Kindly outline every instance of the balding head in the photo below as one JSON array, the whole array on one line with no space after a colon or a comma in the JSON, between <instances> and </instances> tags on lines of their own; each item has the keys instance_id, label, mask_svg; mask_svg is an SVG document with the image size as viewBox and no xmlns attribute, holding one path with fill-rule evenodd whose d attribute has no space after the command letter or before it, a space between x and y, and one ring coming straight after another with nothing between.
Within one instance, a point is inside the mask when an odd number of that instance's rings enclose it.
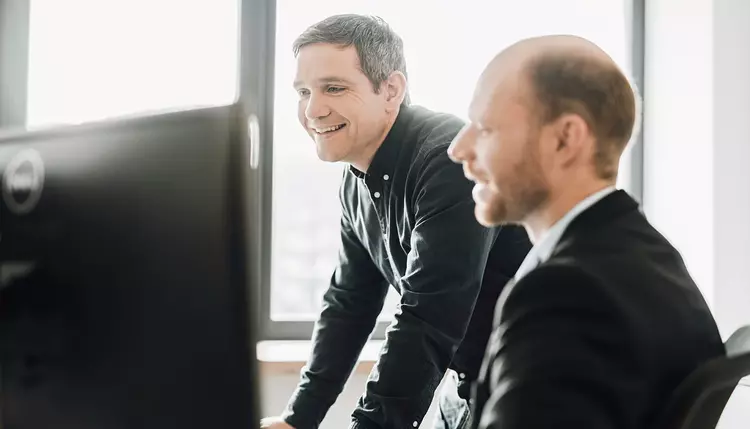
<instances>
[{"instance_id":1,"label":"balding head","mask_svg":"<svg viewBox=\"0 0 750 429\"><path fill-rule=\"evenodd\" d=\"M511 46L495 57L488 67L483 78L498 83L512 73L518 74L514 77L524 84L526 98L541 124L547 124L567 113L578 115L585 121L596 140L597 148L593 164L602 179L612 179L616 177L620 157L636 129L638 110L638 97L634 88L611 57L595 44L583 38L569 35L555 35L525 39ZM498 84L494 90L503 90Z\"/></svg>"},{"instance_id":2,"label":"balding head","mask_svg":"<svg viewBox=\"0 0 750 429\"><path fill-rule=\"evenodd\" d=\"M636 119L636 95L628 80L609 56L592 42L573 36L546 36L523 40L509 47L496 56L481 75L472 100L469 115L471 122L452 144L449 153L454 160L462 162L468 177L476 182L477 217L483 224L490 225L509 222L522 222L534 213L547 210L551 201L573 200L586 196L587 192L615 183L620 156L631 137Z\"/></svg>"}]
</instances>

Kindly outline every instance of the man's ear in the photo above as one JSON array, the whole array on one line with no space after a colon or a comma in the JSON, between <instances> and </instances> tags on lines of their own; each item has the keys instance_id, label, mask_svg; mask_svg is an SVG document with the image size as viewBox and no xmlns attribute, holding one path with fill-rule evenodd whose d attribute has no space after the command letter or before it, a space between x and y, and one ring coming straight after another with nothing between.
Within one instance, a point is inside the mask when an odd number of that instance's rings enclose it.
<instances>
[{"instance_id":1,"label":"man's ear","mask_svg":"<svg viewBox=\"0 0 750 429\"><path fill-rule=\"evenodd\" d=\"M558 158L564 165L569 165L583 154L587 145L591 139L591 133L588 124L580 115L574 114L564 114L555 121L554 130L557 143L556 150Z\"/></svg>"},{"instance_id":2,"label":"man's ear","mask_svg":"<svg viewBox=\"0 0 750 429\"><path fill-rule=\"evenodd\" d=\"M399 71L394 71L382 85L382 89L386 98L387 103L387 110L391 111L399 108L405 97L408 84L405 75Z\"/></svg>"}]
</instances>

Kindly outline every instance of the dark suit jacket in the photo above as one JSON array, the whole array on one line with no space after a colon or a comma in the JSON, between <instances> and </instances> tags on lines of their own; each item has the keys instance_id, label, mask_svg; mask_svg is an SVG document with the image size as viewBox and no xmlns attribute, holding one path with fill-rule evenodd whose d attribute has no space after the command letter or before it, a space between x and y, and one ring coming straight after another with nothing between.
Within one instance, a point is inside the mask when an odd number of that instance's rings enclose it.
<instances>
[{"instance_id":1,"label":"dark suit jacket","mask_svg":"<svg viewBox=\"0 0 750 429\"><path fill-rule=\"evenodd\" d=\"M512 429L574 428L579 429L649 429L671 393L686 375L707 359L724 354L724 348L715 322L700 292L688 273L680 255L661 234L656 231L639 211L637 203L622 191L616 191L593 205L571 222L549 259L517 282L508 284L498 303L493 331L478 382L474 387L473 427Z\"/></svg>"}]
</instances>

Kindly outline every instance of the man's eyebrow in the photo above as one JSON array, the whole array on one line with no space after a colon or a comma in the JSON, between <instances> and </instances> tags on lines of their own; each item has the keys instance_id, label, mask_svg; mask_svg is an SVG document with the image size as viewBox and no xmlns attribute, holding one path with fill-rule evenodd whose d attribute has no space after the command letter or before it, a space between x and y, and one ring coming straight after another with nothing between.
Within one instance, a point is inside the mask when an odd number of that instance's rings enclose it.
<instances>
[{"instance_id":1,"label":"man's eyebrow","mask_svg":"<svg viewBox=\"0 0 750 429\"><path fill-rule=\"evenodd\" d=\"M353 82L341 77L333 76L328 76L315 80L318 85L330 84L334 83L352 86ZM293 84L293 88L298 88L305 85L302 81L296 80Z\"/></svg>"}]
</instances>

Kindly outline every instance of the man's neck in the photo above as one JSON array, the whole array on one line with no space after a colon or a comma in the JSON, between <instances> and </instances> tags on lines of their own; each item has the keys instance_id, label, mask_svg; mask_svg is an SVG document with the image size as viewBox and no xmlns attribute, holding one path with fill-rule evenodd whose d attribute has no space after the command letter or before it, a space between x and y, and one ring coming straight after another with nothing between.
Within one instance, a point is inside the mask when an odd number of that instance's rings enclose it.
<instances>
[{"instance_id":1,"label":"man's neck","mask_svg":"<svg viewBox=\"0 0 750 429\"><path fill-rule=\"evenodd\" d=\"M386 138L381 138L383 139L376 140L372 143L366 145L358 155L357 159L349 162L351 165L361 172L366 173L370 166L374 157L378 150L382 145Z\"/></svg>"},{"instance_id":2,"label":"man's neck","mask_svg":"<svg viewBox=\"0 0 750 429\"><path fill-rule=\"evenodd\" d=\"M385 141L396 120L398 112L395 113L390 119L380 136L364 146L354 159L348 160L348 163L365 174L369 168L376 153Z\"/></svg>"},{"instance_id":3,"label":"man's neck","mask_svg":"<svg viewBox=\"0 0 750 429\"><path fill-rule=\"evenodd\" d=\"M608 187L616 185L614 181L604 180L598 180L582 185L572 186L568 186L564 188L556 195L551 196L545 204L533 213L524 221L524 225L528 233L532 243L536 244L541 238L545 236L548 230L564 216L577 205L588 197Z\"/></svg>"}]
</instances>

